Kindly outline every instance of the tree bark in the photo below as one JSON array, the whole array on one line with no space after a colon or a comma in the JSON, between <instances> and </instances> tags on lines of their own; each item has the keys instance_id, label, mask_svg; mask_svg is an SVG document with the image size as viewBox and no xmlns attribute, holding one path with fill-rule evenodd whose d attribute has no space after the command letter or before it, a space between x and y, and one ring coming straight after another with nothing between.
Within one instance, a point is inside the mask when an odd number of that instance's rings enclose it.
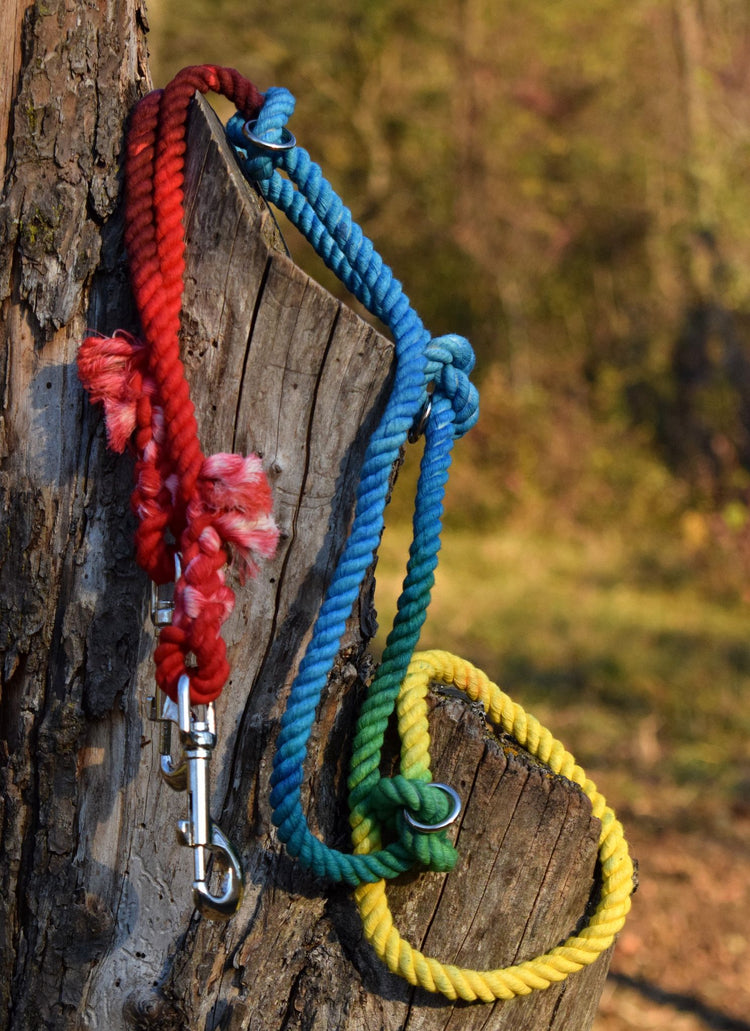
<instances>
[{"instance_id":1,"label":"tree bark","mask_svg":"<svg viewBox=\"0 0 750 1031\"><path fill-rule=\"evenodd\" d=\"M186 802L158 779L158 731L148 718L154 671L145 577L133 566L129 461L107 452L100 415L85 403L75 372L75 351L86 327L136 330L122 257L116 166L127 109L148 87L141 6L134 0L89 8L39 2L24 11L22 47L7 47L13 61L0 244L0 294L4 327L2 462L4 532L0 546L2 821L0 923L0 1028L72 1028L377 1029L582 1029L590 1027L608 963L607 957L559 987L496 1007L452 1005L386 973L363 942L356 912L346 892L321 885L286 857L273 832L267 795L273 742L287 692L347 531L363 451L388 394L391 344L311 281L281 252L276 223L238 175L219 129L201 98L191 114L186 185L187 267L183 347L205 451L257 451L270 474L282 541L277 558L237 591L237 607L225 630L234 673L218 704L219 743L212 765L212 814L240 851L248 882L243 906L226 926L201 920L190 905L191 856L173 834ZM454 874L409 876L390 891L397 921L410 940L448 961L493 968L547 950L572 931L593 893L598 825L583 794L489 731L473 709L443 696L434 705L434 771L467 801L458 835L461 860ZM372 664L364 648L374 626L370 583L365 585L319 713L310 751L306 802L314 828L335 846L348 848L343 790L351 726ZM0 23L17 16L11 3Z\"/></svg>"},{"instance_id":2,"label":"tree bark","mask_svg":"<svg viewBox=\"0 0 750 1031\"><path fill-rule=\"evenodd\" d=\"M121 650L98 662L109 662L108 691L118 700L128 683L140 617L129 559L131 529L127 523L127 467L113 461L91 429L75 373L75 352L89 318L132 324L121 245L121 223L112 217L119 193L118 162L123 122L132 103L148 88L141 4L135 0L110 1L82 11L77 4L12 2L0 8L3 80L0 112L5 174L0 219L0 303L2 310L0 477L3 531L0 547L0 634L2 705L0 712L2 855L0 866L0 1023L7 1027L74 1027L86 978L116 930L112 904L116 883L85 854L81 817L93 803L85 788L86 773L104 746L95 737L110 734L116 750L122 751L124 711L118 703L100 723L86 721L92 706L97 620L104 607L117 614ZM106 560L87 560L92 533L106 542Z\"/></svg>"}]
</instances>

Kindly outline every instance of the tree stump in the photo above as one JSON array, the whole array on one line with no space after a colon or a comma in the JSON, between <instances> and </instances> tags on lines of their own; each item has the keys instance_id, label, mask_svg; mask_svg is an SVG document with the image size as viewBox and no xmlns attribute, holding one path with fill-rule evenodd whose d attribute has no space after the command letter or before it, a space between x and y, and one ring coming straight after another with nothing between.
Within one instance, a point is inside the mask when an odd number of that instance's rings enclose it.
<instances>
[{"instance_id":1,"label":"tree stump","mask_svg":"<svg viewBox=\"0 0 750 1031\"><path fill-rule=\"evenodd\" d=\"M186 799L159 780L158 727L148 719L153 672L147 583L132 561L128 460L107 453L100 414L85 403L75 373L75 350L87 324L105 331L133 327L116 217L102 228L114 208L116 145L97 136L103 115L118 140L126 109L137 96L135 68L143 61L136 4L123 4L114 23L103 10L82 27L62 4L30 8L8 143L0 281L5 337L2 481L5 531L0 549L2 816L0 924L0 1027L11 1029L358 1029L589 1029L608 967L608 956L555 988L493 1007L457 1004L415 989L383 969L363 940L348 892L321 884L286 857L270 821L268 781L278 721L317 610L345 539L364 450L388 394L391 344L303 274L283 252L273 218L238 174L218 123L201 97L192 107L186 174L187 273L183 319L184 350L204 451L257 451L270 475L282 540L277 558L237 591L237 607L225 629L233 675L217 706L219 744L211 764L213 816L240 851L248 883L242 908L227 925L202 920L191 906L192 855L174 839L175 822L186 815ZM458 868L449 875L411 874L389 889L396 921L410 941L449 962L492 968L546 951L568 935L582 918L594 889L598 825L580 791L489 730L476 710L447 695L433 701L433 771L463 796ZM311 741L306 799L311 824L331 845L349 847L343 786L355 711L373 666L365 647L374 627L370 582L351 618ZM102 99L105 76L119 84L108 106ZM65 147L88 154L77 165ZM48 54L46 79L37 72Z\"/></svg>"}]
</instances>

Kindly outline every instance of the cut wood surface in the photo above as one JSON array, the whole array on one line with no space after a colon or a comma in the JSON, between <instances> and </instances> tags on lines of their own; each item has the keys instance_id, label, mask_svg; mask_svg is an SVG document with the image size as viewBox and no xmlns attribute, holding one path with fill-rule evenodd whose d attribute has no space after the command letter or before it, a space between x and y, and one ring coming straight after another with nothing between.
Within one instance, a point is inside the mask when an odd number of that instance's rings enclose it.
<instances>
[{"instance_id":1,"label":"cut wood surface","mask_svg":"<svg viewBox=\"0 0 750 1031\"><path fill-rule=\"evenodd\" d=\"M3 777L1 1028L207 1029L515 1029L589 1029L608 965L608 956L560 986L494 1007L453 1005L388 974L363 940L356 911L346 891L319 883L285 855L272 829L268 799L273 745L286 696L347 531L363 451L388 393L392 344L304 275L282 251L275 223L262 202L238 174L218 123L201 98L191 114L186 175L187 260L183 351L205 451L258 452L271 478L282 539L277 557L237 590L237 607L225 629L233 675L217 706L219 744L211 764L213 816L240 851L248 882L242 908L226 926L199 919L191 905L192 856L175 838L176 821L186 815L186 799L158 778L158 731L148 718L153 669L147 583L133 563L128 460L106 452L101 415L84 403L74 369L74 335L88 324L107 332L128 323L127 290L113 244L103 271L109 289L93 289L88 316L83 307L88 292L38 287L53 315L44 331L35 296L15 241L0 256L11 271L3 315L8 329L3 484L8 532L2 545L2 738L7 757ZM398 925L412 943L449 962L490 968L530 957L559 943L582 920L593 891L598 826L581 791L541 767L510 741L496 738L473 707L442 695L433 705L433 772L460 792L466 804L456 832L461 859L451 875L409 874L389 890ZM352 725L372 664L364 648L374 626L370 581L352 618L311 741L305 798L312 827L336 847L349 848L343 787ZM58 325L69 327L62 342L53 334ZM63 247L58 262L75 261Z\"/></svg>"}]
</instances>

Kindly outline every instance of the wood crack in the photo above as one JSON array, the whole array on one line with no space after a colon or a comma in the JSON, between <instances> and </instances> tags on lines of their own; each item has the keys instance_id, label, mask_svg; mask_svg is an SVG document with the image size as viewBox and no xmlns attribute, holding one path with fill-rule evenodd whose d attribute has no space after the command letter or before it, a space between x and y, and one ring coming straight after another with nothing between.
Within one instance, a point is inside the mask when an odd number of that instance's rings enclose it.
<instances>
[{"instance_id":1,"label":"wood crack","mask_svg":"<svg viewBox=\"0 0 750 1031\"><path fill-rule=\"evenodd\" d=\"M239 423L241 406L243 402L248 365L259 314L263 301L266 288L274 259L272 255L267 256L258 286L257 294L250 319L244 358L241 370L233 423L232 448L233 453L237 448L237 430Z\"/></svg>"}]
</instances>

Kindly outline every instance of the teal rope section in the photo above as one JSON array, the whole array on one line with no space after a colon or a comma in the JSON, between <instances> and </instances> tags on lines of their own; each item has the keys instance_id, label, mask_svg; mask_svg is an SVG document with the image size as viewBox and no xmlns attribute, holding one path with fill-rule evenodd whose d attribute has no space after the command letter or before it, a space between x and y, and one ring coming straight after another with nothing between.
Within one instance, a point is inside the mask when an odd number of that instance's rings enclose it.
<instances>
[{"instance_id":1,"label":"teal rope section","mask_svg":"<svg viewBox=\"0 0 750 1031\"><path fill-rule=\"evenodd\" d=\"M448 801L442 791L402 777L381 778L379 766L384 734L428 607L440 542L442 501L453 442L473 425L478 415L478 394L467 377L475 362L471 346L464 338L452 334L432 340L396 279L305 150L301 147L271 152L253 145L243 132L244 119L237 114L227 124L227 135L244 175L258 185L265 198L283 211L355 297L391 329L396 350L393 387L380 423L370 439L360 474L353 525L313 628L312 637L297 673L281 724L271 778L273 818L287 850L318 876L352 885L397 876L419 861L433 869L450 869L456 856L444 833L428 834L410 829L400 812L406 806L419 822L436 822L447 816ZM412 547L397 614L377 675L370 686L357 725L350 775L351 804L391 828L396 838L378 852L357 856L330 848L311 833L301 803L303 767L316 710L362 582L380 539L392 465L430 396L432 407L425 431L425 446L415 504ZM294 107L294 99L287 90L269 89L253 132L260 141L283 143L282 131Z\"/></svg>"}]
</instances>

